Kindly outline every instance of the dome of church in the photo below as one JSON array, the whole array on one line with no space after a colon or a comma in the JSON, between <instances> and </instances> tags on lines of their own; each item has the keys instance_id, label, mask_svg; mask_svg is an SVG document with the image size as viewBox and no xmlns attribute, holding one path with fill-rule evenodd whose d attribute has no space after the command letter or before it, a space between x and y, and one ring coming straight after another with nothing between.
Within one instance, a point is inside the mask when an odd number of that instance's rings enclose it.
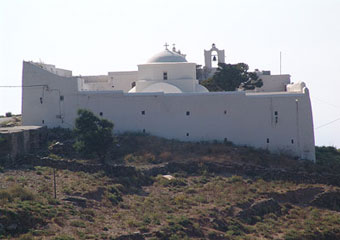
<instances>
[{"instance_id":1,"label":"dome of church","mask_svg":"<svg viewBox=\"0 0 340 240\"><path fill-rule=\"evenodd\" d=\"M182 91L177 87L171 84L167 83L154 83L156 84L152 84L149 86L138 92L156 92L173 93L182 93ZM129 93L133 93L136 92L136 86L129 91Z\"/></svg>"},{"instance_id":2,"label":"dome of church","mask_svg":"<svg viewBox=\"0 0 340 240\"><path fill-rule=\"evenodd\" d=\"M149 62L147 63L155 63L172 62L187 62L187 61L184 56L178 53L171 51L167 49L155 55L147 61Z\"/></svg>"}]
</instances>

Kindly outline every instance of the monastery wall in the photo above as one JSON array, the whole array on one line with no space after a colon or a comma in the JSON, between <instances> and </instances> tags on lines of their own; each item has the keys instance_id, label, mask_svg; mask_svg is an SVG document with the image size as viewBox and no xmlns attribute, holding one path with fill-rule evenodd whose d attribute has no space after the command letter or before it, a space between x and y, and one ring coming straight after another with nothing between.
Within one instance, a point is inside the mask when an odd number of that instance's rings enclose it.
<instances>
[{"instance_id":1,"label":"monastery wall","mask_svg":"<svg viewBox=\"0 0 340 240\"><path fill-rule=\"evenodd\" d=\"M298 92L256 93L236 92L166 94L162 93L125 93L121 91L79 91L81 79L75 77L65 78L44 70L28 62L24 62L23 79L23 85L42 85L33 87L27 87L23 89L23 103L22 107L23 119L23 125L35 125L53 127L73 127L78 108L86 108L101 116L110 120L115 124L114 132L136 131L149 133L158 136L189 141L209 141L214 140L223 141L227 140L239 145L247 145L259 148L267 149L272 152L283 153L315 161L313 125L311 107L308 90L304 88Z\"/></svg>"},{"instance_id":2,"label":"monastery wall","mask_svg":"<svg viewBox=\"0 0 340 240\"><path fill-rule=\"evenodd\" d=\"M119 72L109 72L108 74L111 81L112 86L111 87L113 86L113 90L121 90L125 92L128 92L132 87L132 83L137 81L138 79L138 72L136 71L121 71Z\"/></svg>"},{"instance_id":3,"label":"monastery wall","mask_svg":"<svg viewBox=\"0 0 340 240\"><path fill-rule=\"evenodd\" d=\"M262 79L263 83L263 86L260 88L256 88L255 92L271 92L276 91L274 92L281 91L283 92L286 91L286 85L290 83L290 75L286 74L281 74L283 75L260 75L259 78Z\"/></svg>"}]
</instances>

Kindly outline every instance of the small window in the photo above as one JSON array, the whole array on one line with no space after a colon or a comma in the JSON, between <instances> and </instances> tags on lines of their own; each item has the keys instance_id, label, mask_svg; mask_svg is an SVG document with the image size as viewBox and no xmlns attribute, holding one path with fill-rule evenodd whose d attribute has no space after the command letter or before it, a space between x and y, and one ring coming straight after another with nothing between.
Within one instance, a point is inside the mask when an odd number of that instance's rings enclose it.
<instances>
[{"instance_id":1,"label":"small window","mask_svg":"<svg viewBox=\"0 0 340 240\"><path fill-rule=\"evenodd\" d=\"M132 88L136 86L136 82L132 82L131 86Z\"/></svg>"},{"instance_id":2,"label":"small window","mask_svg":"<svg viewBox=\"0 0 340 240\"><path fill-rule=\"evenodd\" d=\"M188 117L190 115L190 111L187 111L186 114Z\"/></svg>"},{"instance_id":3,"label":"small window","mask_svg":"<svg viewBox=\"0 0 340 240\"><path fill-rule=\"evenodd\" d=\"M227 113L227 111L225 109L224 112L225 116Z\"/></svg>"},{"instance_id":4,"label":"small window","mask_svg":"<svg viewBox=\"0 0 340 240\"><path fill-rule=\"evenodd\" d=\"M167 72L163 72L163 80L168 80L168 76Z\"/></svg>"},{"instance_id":5,"label":"small window","mask_svg":"<svg viewBox=\"0 0 340 240\"><path fill-rule=\"evenodd\" d=\"M189 133L186 133L186 136L189 136Z\"/></svg>"},{"instance_id":6,"label":"small window","mask_svg":"<svg viewBox=\"0 0 340 240\"><path fill-rule=\"evenodd\" d=\"M270 142L268 137L266 141L268 144Z\"/></svg>"},{"instance_id":7,"label":"small window","mask_svg":"<svg viewBox=\"0 0 340 240\"><path fill-rule=\"evenodd\" d=\"M102 116L103 116L103 112L100 112L99 115Z\"/></svg>"},{"instance_id":8,"label":"small window","mask_svg":"<svg viewBox=\"0 0 340 240\"><path fill-rule=\"evenodd\" d=\"M43 98L41 96L40 98L40 102L42 105L43 101Z\"/></svg>"},{"instance_id":9,"label":"small window","mask_svg":"<svg viewBox=\"0 0 340 240\"><path fill-rule=\"evenodd\" d=\"M114 86L111 87L114 88Z\"/></svg>"},{"instance_id":10,"label":"small window","mask_svg":"<svg viewBox=\"0 0 340 240\"><path fill-rule=\"evenodd\" d=\"M147 131L144 129L141 131L144 133Z\"/></svg>"},{"instance_id":11,"label":"small window","mask_svg":"<svg viewBox=\"0 0 340 240\"><path fill-rule=\"evenodd\" d=\"M276 110L274 113L275 116L278 116L278 112Z\"/></svg>"},{"instance_id":12,"label":"small window","mask_svg":"<svg viewBox=\"0 0 340 240\"><path fill-rule=\"evenodd\" d=\"M144 115L145 115L145 110L141 111L141 114Z\"/></svg>"},{"instance_id":13,"label":"small window","mask_svg":"<svg viewBox=\"0 0 340 240\"><path fill-rule=\"evenodd\" d=\"M61 95L60 97L60 101L64 101L64 96Z\"/></svg>"},{"instance_id":14,"label":"small window","mask_svg":"<svg viewBox=\"0 0 340 240\"><path fill-rule=\"evenodd\" d=\"M44 124L44 120L42 120L42 124Z\"/></svg>"},{"instance_id":15,"label":"small window","mask_svg":"<svg viewBox=\"0 0 340 240\"><path fill-rule=\"evenodd\" d=\"M276 125L278 122L278 117L276 115L275 120Z\"/></svg>"},{"instance_id":16,"label":"small window","mask_svg":"<svg viewBox=\"0 0 340 240\"><path fill-rule=\"evenodd\" d=\"M294 144L294 139L291 139L291 143Z\"/></svg>"}]
</instances>

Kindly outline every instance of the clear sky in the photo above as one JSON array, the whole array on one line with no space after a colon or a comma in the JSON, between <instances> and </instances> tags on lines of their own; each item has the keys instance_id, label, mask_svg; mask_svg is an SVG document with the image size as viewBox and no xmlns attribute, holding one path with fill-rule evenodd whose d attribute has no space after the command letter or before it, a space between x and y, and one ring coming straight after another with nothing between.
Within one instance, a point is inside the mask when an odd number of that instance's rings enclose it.
<instances>
[{"instance_id":1,"label":"clear sky","mask_svg":"<svg viewBox=\"0 0 340 240\"><path fill-rule=\"evenodd\" d=\"M109 71L136 70L136 65L144 62L154 54L162 50L165 42L174 43L187 57L189 61L203 64L203 49L209 49L214 42L217 47L226 51L226 63L246 62L252 69L271 70L273 74L279 74L279 53L282 52L282 73L289 73L293 82L304 81L310 89L314 118L316 144L340 147L340 0L218 0L201 1L197 0L123 0L97 1L73 0L29 0L0 0L0 86L21 86L22 60L42 61L73 71L74 75L96 75L105 74ZM0 88L0 116L6 112L21 113L21 88ZM329 125L323 125L339 118Z\"/></svg>"}]
</instances>

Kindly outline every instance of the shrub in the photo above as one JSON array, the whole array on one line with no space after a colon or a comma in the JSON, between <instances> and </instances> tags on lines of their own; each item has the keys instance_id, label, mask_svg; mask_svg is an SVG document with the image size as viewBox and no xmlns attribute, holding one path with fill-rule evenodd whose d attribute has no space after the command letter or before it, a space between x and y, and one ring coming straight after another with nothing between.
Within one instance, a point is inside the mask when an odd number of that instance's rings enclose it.
<instances>
[{"instance_id":1,"label":"shrub","mask_svg":"<svg viewBox=\"0 0 340 240\"><path fill-rule=\"evenodd\" d=\"M74 227L78 227L85 228L86 226L84 222L80 220L75 220L71 222L70 225Z\"/></svg>"},{"instance_id":2,"label":"shrub","mask_svg":"<svg viewBox=\"0 0 340 240\"><path fill-rule=\"evenodd\" d=\"M53 239L54 240L74 240L76 239L67 235L60 235L62 236L58 236Z\"/></svg>"},{"instance_id":3,"label":"shrub","mask_svg":"<svg viewBox=\"0 0 340 240\"><path fill-rule=\"evenodd\" d=\"M13 200L14 198L18 198L22 201L29 200L34 200L35 197L34 194L26 189L22 188L21 186L15 185L7 189L4 189L0 190L0 200L14 201Z\"/></svg>"},{"instance_id":4,"label":"shrub","mask_svg":"<svg viewBox=\"0 0 340 240\"><path fill-rule=\"evenodd\" d=\"M108 193L108 198L114 206L115 205L116 205L123 200L121 196L115 193L110 193L109 195Z\"/></svg>"},{"instance_id":5,"label":"shrub","mask_svg":"<svg viewBox=\"0 0 340 240\"><path fill-rule=\"evenodd\" d=\"M12 117L12 113L10 112L8 112L4 115L7 117Z\"/></svg>"},{"instance_id":6,"label":"shrub","mask_svg":"<svg viewBox=\"0 0 340 240\"><path fill-rule=\"evenodd\" d=\"M26 233L28 234L24 234L19 237L19 240L33 240L34 239L31 233Z\"/></svg>"},{"instance_id":7,"label":"shrub","mask_svg":"<svg viewBox=\"0 0 340 240\"><path fill-rule=\"evenodd\" d=\"M77 151L82 153L87 156L95 154L103 161L108 149L113 143L113 134L112 132L114 125L113 123L105 119L102 119L96 116L90 111L83 109L78 109L78 117L75 122L75 126L76 142L74 146Z\"/></svg>"},{"instance_id":8,"label":"shrub","mask_svg":"<svg viewBox=\"0 0 340 240\"><path fill-rule=\"evenodd\" d=\"M316 152L316 163L319 165L334 167L334 166L339 167L340 167L340 150L335 148L335 147L328 146L328 147L323 146L321 147L317 147L315 148Z\"/></svg>"}]
</instances>

